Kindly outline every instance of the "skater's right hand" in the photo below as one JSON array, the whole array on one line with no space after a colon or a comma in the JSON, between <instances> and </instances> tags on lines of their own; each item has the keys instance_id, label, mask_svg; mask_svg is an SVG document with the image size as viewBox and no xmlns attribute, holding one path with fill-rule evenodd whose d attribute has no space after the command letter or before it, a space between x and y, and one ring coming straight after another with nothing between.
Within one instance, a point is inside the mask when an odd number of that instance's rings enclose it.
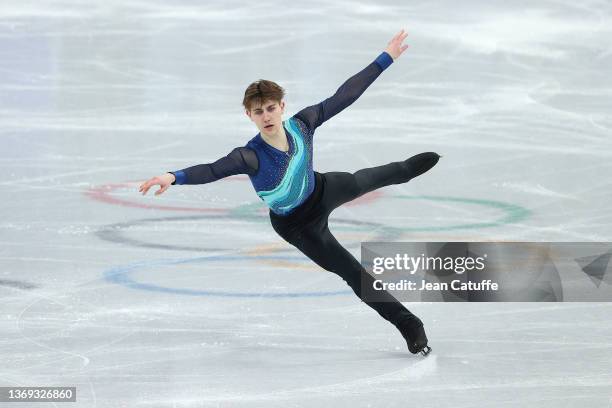
<instances>
[{"instance_id":1,"label":"skater's right hand","mask_svg":"<svg viewBox=\"0 0 612 408\"><path fill-rule=\"evenodd\" d=\"M150 179L145 182L140 186L139 190L144 196L153 185L159 185L161 188L155 192L155 195L159 195L165 192L175 180L175 176L171 173L166 173L162 175L154 177Z\"/></svg>"}]
</instances>

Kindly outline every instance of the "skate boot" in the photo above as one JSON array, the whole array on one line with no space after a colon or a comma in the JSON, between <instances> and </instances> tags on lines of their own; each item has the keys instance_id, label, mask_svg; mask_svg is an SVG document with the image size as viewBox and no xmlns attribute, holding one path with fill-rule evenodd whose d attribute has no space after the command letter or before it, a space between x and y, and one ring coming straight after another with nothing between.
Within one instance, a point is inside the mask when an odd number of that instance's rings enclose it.
<instances>
[{"instance_id":1,"label":"skate boot","mask_svg":"<svg viewBox=\"0 0 612 408\"><path fill-rule=\"evenodd\" d=\"M441 156L434 152L424 152L426 153L421 153L409 158L402 162L400 162L402 166L411 179L421 175L429 170L436 165Z\"/></svg>"},{"instance_id":2,"label":"skate boot","mask_svg":"<svg viewBox=\"0 0 612 408\"><path fill-rule=\"evenodd\" d=\"M413 354L421 353L423 356L427 356L432 350L428 345L428 340L423 327L421 320L416 317L414 317L401 325L399 328L402 335L406 340L409 351Z\"/></svg>"}]
</instances>

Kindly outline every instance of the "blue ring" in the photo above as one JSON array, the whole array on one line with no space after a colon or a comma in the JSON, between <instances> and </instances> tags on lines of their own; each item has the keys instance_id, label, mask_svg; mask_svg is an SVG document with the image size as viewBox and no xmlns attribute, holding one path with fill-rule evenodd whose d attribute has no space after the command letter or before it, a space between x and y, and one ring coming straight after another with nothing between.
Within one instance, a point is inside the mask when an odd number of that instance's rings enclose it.
<instances>
[{"instance_id":1,"label":"blue ring","mask_svg":"<svg viewBox=\"0 0 612 408\"><path fill-rule=\"evenodd\" d=\"M144 268L153 266L176 265L195 262L239 260L268 259L284 259L305 260L305 257L269 256L259 256L256 258L252 258L241 256L213 256L209 257L184 258L176 259L162 259L158 260L141 262L115 267L108 270L103 273L104 277L106 281L124 286L128 288L158 292L194 296L240 297L253 298L257 297L278 298L317 297L344 295L352 293L352 291L347 291L297 292L282 293L260 292L256 293L244 292L214 291L175 288L171 288L150 284L138 282L130 277L131 272Z\"/></svg>"}]
</instances>

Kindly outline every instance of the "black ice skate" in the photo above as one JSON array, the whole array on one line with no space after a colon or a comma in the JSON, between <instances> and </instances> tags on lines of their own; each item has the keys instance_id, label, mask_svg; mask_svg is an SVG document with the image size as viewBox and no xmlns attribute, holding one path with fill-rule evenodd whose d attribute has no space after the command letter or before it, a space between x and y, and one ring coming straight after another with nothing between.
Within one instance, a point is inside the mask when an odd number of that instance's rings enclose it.
<instances>
[{"instance_id":1,"label":"black ice skate","mask_svg":"<svg viewBox=\"0 0 612 408\"><path fill-rule=\"evenodd\" d=\"M421 353L423 356L427 356L432 350L428 345L428 340L424 330L422 322L416 317L403 324L400 328L400 331L402 335L406 340L409 351L413 354Z\"/></svg>"}]
</instances>

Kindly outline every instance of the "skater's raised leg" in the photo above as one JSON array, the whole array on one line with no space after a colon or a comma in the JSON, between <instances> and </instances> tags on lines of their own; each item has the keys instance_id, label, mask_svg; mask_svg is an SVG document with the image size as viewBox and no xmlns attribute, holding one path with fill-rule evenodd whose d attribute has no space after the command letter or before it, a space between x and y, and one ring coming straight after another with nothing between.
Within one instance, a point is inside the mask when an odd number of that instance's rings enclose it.
<instances>
[{"instance_id":1,"label":"skater's raised leg","mask_svg":"<svg viewBox=\"0 0 612 408\"><path fill-rule=\"evenodd\" d=\"M331 185L330 189L334 193L328 196L328 200L325 204L332 210L345 203L355 199L367 193L389 185L405 183L431 169L438 161L440 156L432 151L415 155L404 161L394 162L379 166L359 170L352 174L347 172L331 172L325 173L328 185Z\"/></svg>"},{"instance_id":2,"label":"skater's raised leg","mask_svg":"<svg viewBox=\"0 0 612 408\"><path fill-rule=\"evenodd\" d=\"M390 163L386 165L362 169L354 173L355 179L361 190L361 195L387 185L404 183L424 173L433 167L438 161L440 156L436 153L432 152L421 153L411 157L404 161Z\"/></svg>"}]
</instances>

